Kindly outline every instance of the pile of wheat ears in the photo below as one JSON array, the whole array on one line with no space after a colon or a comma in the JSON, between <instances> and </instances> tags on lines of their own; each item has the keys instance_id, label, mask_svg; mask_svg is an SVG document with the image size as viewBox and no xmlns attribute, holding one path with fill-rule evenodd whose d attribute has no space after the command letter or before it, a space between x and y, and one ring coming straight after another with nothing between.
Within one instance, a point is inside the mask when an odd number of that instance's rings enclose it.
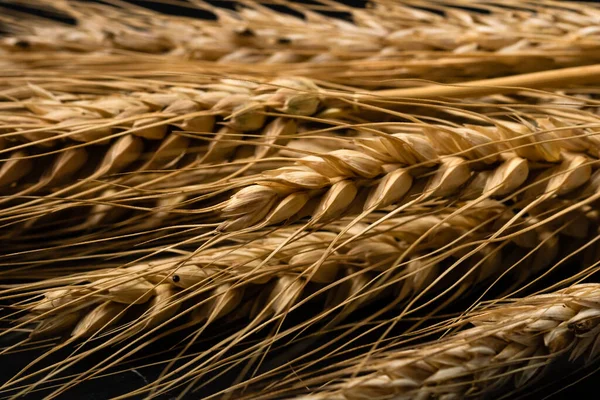
<instances>
[{"instance_id":1,"label":"pile of wheat ears","mask_svg":"<svg viewBox=\"0 0 600 400\"><path fill-rule=\"evenodd\" d=\"M547 0L373 0L361 8L341 1L160 0L156 1L0 0L0 360L22 359L20 369L0 374L1 398L80 398L77 389L133 371L144 381L111 394L109 398L306 399L321 400L515 398L535 394L558 378L576 379L568 374L556 377L556 367L586 376L600 357L600 107L600 6Z\"/></svg>"}]
</instances>

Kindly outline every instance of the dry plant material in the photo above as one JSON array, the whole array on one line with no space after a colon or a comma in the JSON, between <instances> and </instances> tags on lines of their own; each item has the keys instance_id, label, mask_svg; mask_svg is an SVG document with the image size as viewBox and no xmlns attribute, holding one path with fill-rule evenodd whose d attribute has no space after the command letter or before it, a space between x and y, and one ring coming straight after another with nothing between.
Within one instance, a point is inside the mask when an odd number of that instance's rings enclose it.
<instances>
[{"instance_id":1,"label":"dry plant material","mask_svg":"<svg viewBox=\"0 0 600 400\"><path fill-rule=\"evenodd\" d=\"M273 224L292 218L298 213L311 216L311 222L328 222L352 210L361 209L366 212L394 205L414 205L434 198L471 199L476 202L489 198L505 199L517 194L517 199L529 203L531 208L557 196L564 196L591 181L592 168L597 166L597 139L594 127L587 133L583 130L554 130L562 125L559 119L538 119L538 123L553 130L534 130L527 125L498 121L493 126L467 125L459 127L430 125L423 128L407 129L408 133L383 134L379 137L356 139L358 150L336 150L325 154L303 157L292 166L264 172L254 180L256 184L241 189L223 206L222 213L229 220L220 227L226 230L236 230L256 224L262 226Z\"/></svg>"},{"instance_id":2,"label":"dry plant material","mask_svg":"<svg viewBox=\"0 0 600 400\"><path fill-rule=\"evenodd\" d=\"M164 89L154 84L143 92L141 85L133 85L132 90L125 84L121 90L112 88L114 94L105 96L85 95L86 90L92 92L96 86L116 86L117 82L93 80L81 82L78 91L85 94L61 95L60 91L56 95L36 85L8 88L3 92L7 96L20 98L18 102L4 101L0 120L2 132L7 140L32 143L28 146L22 145L18 148L27 148L32 146L53 147L58 139L98 145L120 135L129 134L149 140L163 140L170 130L194 132L198 135L212 133L216 117L224 117L224 124L231 131L240 133L261 130L267 121L264 113L267 109L293 116L311 116L319 109L319 88L309 80L298 78L283 78L262 83L258 82L229 79L213 80L203 76L204 84L197 89L172 85Z\"/></svg>"},{"instance_id":3,"label":"dry plant material","mask_svg":"<svg viewBox=\"0 0 600 400\"><path fill-rule=\"evenodd\" d=\"M215 16L217 21L200 21L190 18L170 16L142 9L82 4L74 1L53 2L38 0L30 6L51 10L77 20L75 27L33 17L29 24L8 12L4 22L15 34L2 42L8 55L24 62L45 63L45 59L36 59L35 54L60 50L68 52L71 59L83 53L100 53L105 60L113 57L115 62L135 68L121 53L134 51L173 60L190 58L220 64L236 73L260 70L273 75L299 75L357 86L412 85L416 82L398 82L402 78L415 78L451 82L595 63L600 59L596 21L598 10L592 5L573 5L566 2L544 2L526 6L516 1L499 6L491 2L478 4L444 1L413 1L397 4L377 0L369 9L359 9L328 2L316 9L309 5L290 3L289 5L299 16L278 12L258 2L246 2L236 11L226 10L203 3L193 6ZM322 10L346 13L351 21L324 16Z\"/></svg>"},{"instance_id":4,"label":"dry plant material","mask_svg":"<svg viewBox=\"0 0 600 400\"><path fill-rule=\"evenodd\" d=\"M552 281L564 262L583 259L584 270L569 271L561 286L591 275L597 269L600 191L597 87L574 86L600 77L600 46L597 8L560 2L481 2L433 0L377 1L365 10L325 1L301 5L283 2L301 18L279 12L260 2L245 2L235 12L195 1L193 7L215 14L215 22L169 16L132 6L89 4L68 0L36 0L27 5L74 18L74 26L7 9L0 19L9 36L0 39L0 205L1 238L8 246L0 252L1 277L20 284L1 286L0 300L8 302L18 320L0 336L25 328L32 330L23 344L49 343L51 350L0 386L0 392L23 394L45 387L87 356L112 349L94 368L60 382L50 398L124 363L162 337L191 328L192 332L159 378L133 394L159 396L183 384L207 386L211 373L242 365L244 372L224 393L246 388L273 347L295 342L315 326L321 335L360 308L380 299L391 301L358 324L367 326L385 311L395 310L389 326L436 308L431 316L458 298L483 290L481 297L528 292L533 285ZM599 287L592 283L495 307L469 308L462 317L476 326L430 344L378 352L335 374L336 380L316 389L310 398L343 399L465 398L486 395L507 386L522 387L559 354L596 356ZM233 331L199 354L186 354L217 321ZM40 366L46 356L73 344L83 346L53 367ZM317 310L298 324L284 324L297 310ZM301 387L286 381L269 386L283 392ZM325 16L319 11L343 11L350 21ZM525 91L518 88L562 88L557 92ZM423 85L417 79L462 85ZM301 385L321 384L318 377Z\"/></svg>"},{"instance_id":5,"label":"dry plant material","mask_svg":"<svg viewBox=\"0 0 600 400\"><path fill-rule=\"evenodd\" d=\"M568 355L570 362L584 356L587 363L597 359L598 326L600 309L600 289L597 284L580 284L551 294L531 296L506 304L475 312L467 320L475 326L436 342L418 346L411 349L384 352L363 366L359 373L364 376L350 378L331 385L333 390L302 397L304 399L351 399L480 398L515 388L522 388L528 384L559 356Z\"/></svg>"},{"instance_id":6,"label":"dry plant material","mask_svg":"<svg viewBox=\"0 0 600 400\"><path fill-rule=\"evenodd\" d=\"M29 220L25 227L32 225L36 217L67 210L90 198L102 204L91 210L91 217L81 223L82 228L93 227L110 208L107 204L114 203L127 193L138 197L138 188L146 187L155 180L173 182L177 174L194 172L201 165L217 165L236 158L254 160L265 158L278 150L272 146L284 145L298 131L294 117L313 115L320 107L318 88L308 80L290 78L268 82L262 85L244 81L226 80L206 84L206 90L178 88L156 93L138 92L97 97L92 100L81 100L82 95L62 98L31 84L21 94L25 98L19 103L6 103L6 111L0 114L1 129L9 146L2 151L7 157L0 167L0 191L3 187L9 196L1 202L13 201L13 206L3 210L4 221L12 221L26 216ZM252 164L237 171L221 171L210 169L201 177L197 171L192 177L196 183L242 173L244 169L252 171ZM283 117L268 118L264 115L267 110L281 112ZM35 175L43 164L51 169L40 176ZM46 197L32 200L26 196L39 193ZM157 208L164 207L164 194L160 194ZM165 169L166 174L159 176L148 174ZM245 135L251 135L247 146L243 147ZM104 152L103 159L89 156ZM111 177L125 171L125 177ZM110 184L97 182L109 179ZM37 121L34 128L31 121Z\"/></svg>"},{"instance_id":7,"label":"dry plant material","mask_svg":"<svg viewBox=\"0 0 600 400\"><path fill-rule=\"evenodd\" d=\"M242 328L240 335L264 322L280 319L303 303L302 298L314 292L309 283L325 290L327 294L325 313L310 322L315 322L332 313L327 308L337 308L338 318L390 293L382 287L385 282L395 297L404 303L424 291L433 295L446 289L444 285L457 285L453 279L432 285L445 269L453 270L460 279L454 293L466 293L474 287L499 278L507 272L520 282L546 271L556 259L569 255L570 250L559 251L559 237L544 224L525 235L516 235L469 253L499 221L510 220L512 213L498 202L489 200L458 215L447 213L389 218L366 237L357 239L331 253L327 248L344 229L346 221L340 221L323 230L308 233L293 241L288 239L300 227L292 226L275 231L265 237L258 231L237 239L255 238L242 246L236 245L208 248L195 255L158 259L123 268L104 269L60 277L32 284L31 291L49 287L43 298L25 307L31 312L22 322L38 324L29 334L32 340L56 336L70 336L69 342L91 337L108 329L112 332L111 344L118 343L166 325L175 330L196 325L201 333L205 326L221 319L250 318L251 323ZM573 230L564 229L561 233L581 239L584 232L598 230L593 214ZM520 248L522 256L511 272L502 262ZM368 225L362 223L348 232L348 238L364 230ZM27 296L27 290L12 289L7 294ZM387 274L391 276L377 284L373 279ZM127 353L130 357L136 351L126 346ZM227 341L235 343L238 335L234 334ZM399 256L408 260L398 264ZM577 220L571 215L564 220ZM590 222L597 228L588 229Z\"/></svg>"}]
</instances>

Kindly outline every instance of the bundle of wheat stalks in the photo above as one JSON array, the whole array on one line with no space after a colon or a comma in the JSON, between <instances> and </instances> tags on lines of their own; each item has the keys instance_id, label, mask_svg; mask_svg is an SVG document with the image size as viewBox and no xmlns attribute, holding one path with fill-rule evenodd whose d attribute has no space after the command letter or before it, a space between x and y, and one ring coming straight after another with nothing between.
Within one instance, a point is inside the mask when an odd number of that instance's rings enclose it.
<instances>
[{"instance_id":1,"label":"bundle of wheat stalks","mask_svg":"<svg viewBox=\"0 0 600 400\"><path fill-rule=\"evenodd\" d=\"M600 7L558 1L442 0L376 0L362 8L332 0L215 2L177 0L145 2L56 0L1 0L0 5L0 329L0 358L21 361L0 379L0 395L9 398L79 398L99 380L112 386L105 398L358 399L452 399L534 395L554 378L553 365L576 372L598 360L600 337L600 285L596 279L600 253ZM142 378L136 385L110 385L129 371Z\"/></svg>"}]
</instances>

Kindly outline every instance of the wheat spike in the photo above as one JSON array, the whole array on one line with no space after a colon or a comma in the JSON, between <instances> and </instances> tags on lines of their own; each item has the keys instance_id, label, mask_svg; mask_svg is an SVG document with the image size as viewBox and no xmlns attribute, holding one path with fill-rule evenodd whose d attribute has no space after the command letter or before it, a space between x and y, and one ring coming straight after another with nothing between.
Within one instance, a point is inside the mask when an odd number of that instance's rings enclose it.
<instances>
[{"instance_id":1,"label":"wheat spike","mask_svg":"<svg viewBox=\"0 0 600 400\"><path fill-rule=\"evenodd\" d=\"M316 87L306 80L288 79L275 81L263 86L231 81L208 85L208 91L193 90L180 92L137 93L103 97L93 100L48 101L33 97L26 100L42 120L49 121L44 127L31 129L18 127L24 122L14 120L15 111L27 116L33 113L25 106L6 113L3 131L12 144L4 152L12 151L0 168L0 187L12 186L6 201L26 199L2 212L11 220L28 215L30 219L37 215L48 214L48 208L55 204L57 211L68 209L81 200L104 191L96 200L110 202L128 191L115 191L105 184L86 184L118 173L130 167L129 176L115 180L111 184L147 187L152 180L142 176L136 184L134 172L167 169L170 173L157 179L162 181L203 164L218 164L230 158L243 137L243 132L260 131L256 146L249 155L240 157L260 159L273 153L273 145L284 143L296 133L296 124L292 118L275 118L267 123L263 111L268 107L289 115L311 115L317 110L319 103ZM100 145L112 138L116 138L102 150L108 152L94 170L87 162L91 145ZM32 185L25 180L33 165L50 161L51 169ZM54 157L55 149L37 151L36 147L56 144L53 137L69 141L84 141L83 145L68 144ZM93 127L79 124L82 113L90 114L89 108L101 112L90 116ZM215 134L212 133L216 116L227 116L226 125ZM48 192L58 186L60 189L42 199L28 200L26 195ZM179 129L192 132L204 141L196 141L177 133ZM184 159L186 154L194 156L193 144L205 142L196 158ZM64 200L51 202L52 197L65 196L73 203L65 205ZM70 186L63 184L74 177L84 178L79 182ZM63 129L62 125L67 127L65 134L47 133ZM30 95L40 91L30 85ZM169 171L178 164L182 167L180 171ZM210 179L216 180L220 176L213 173ZM82 223L92 227L94 220ZM58 122L58 112L64 120ZM157 140L162 140L159 145L152 144ZM177 130L166 136L170 129ZM143 154L143 147L150 150ZM154 116L159 110L162 116ZM251 165L244 168L252 171Z\"/></svg>"},{"instance_id":2,"label":"wheat spike","mask_svg":"<svg viewBox=\"0 0 600 400\"><path fill-rule=\"evenodd\" d=\"M311 216L314 222L331 220L348 211L356 198L360 207L367 211L403 202L413 204L433 198L509 198L524 186L528 188L522 197L537 204L554 196L561 196L589 182L596 159L595 133L575 135L569 132L535 131L524 125L497 121L495 126L469 126L457 128L430 126L414 133L401 133L357 140L360 150L338 150L325 154L301 158L294 166L263 172L254 185L243 188L222 206L223 217L228 218L222 229L239 229L255 224L267 225L291 218L299 211ZM556 128L561 122L543 118L539 123ZM423 167L437 166L433 171L423 175ZM358 196L360 187L364 187L363 199ZM311 198L314 205L306 211L302 211L304 206L310 207ZM552 141L559 137L564 141ZM288 213L280 211L285 207Z\"/></svg>"},{"instance_id":3,"label":"wheat spike","mask_svg":"<svg viewBox=\"0 0 600 400\"><path fill-rule=\"evenodd\" d=\"M527 297L514 302L481 311L470 317L468 321L475 326L435 343L418 346L413 349L396 351L382 354L361 371L361 377L350 378L334 386L334 391L300 397L304 399L344 399L481 398L511 386L520 388L531 382L534 376L539 375L548 364L561 355L568 355L571 361L584 355L587 363L597 358L597 337L599 288L597 284L580 284L552 294Z\"/></svg>"},{"instance_id":4,"label":"wheat spike","mask_svg":"<svg viewBox=\"0 0 600 400\"><path fill-rule=\"evenodd\" d=\"M331 226L332 231L315 231L288 244L288 236L298 229L292 226L273 233L263 239L256 239L241 247L237 245L208 249L192 257L177 257L146 262L124 268L99 270L39 282L34 287L52 287L42 299L26 307L33 313L23 321L38 324L29 337L35 339L68 333L75 340L91 336L111 326L119 342L170 322L185 317L179 326L196 326L227 317L245 297L254 306L245 311L256 322L281 317L299 302L308 282L326 286L346 275L345 284L336 284L329 296L329 307L343 307L342 316L372 301L385 292L369 281L378 275L373 271L395 272L389 280L399 299L408 300L420 291L427 290L442 270L438 267L444 263L468 272L469 279L464 279L458 291L463 292L477 285L500 277L504 272L500 248L491 244L466 261L461 261L472 242L484 237L490 223L508 211L499 203L489 201L475 209L450 218L446 215L403 217L387 220L370 236L356 241L340 249L321 262L329 244L346 225L342 222ZM522 280L544 270L559 256L556 237L543 226L535 231L535 239L513 238L514 243L525 250L532 246L539 246L535 252L524 258L515 272ZM420 245L400 268L395 259L418 240ZM134 320L122 318L127 309L136 304L144 308L143 312L134 315ZM192 300L195 305L179 315L183 302ZM423 256L429 251L446 248L453 245L442 253ZM260 297L251 301L257 289L262 287ZM356 268L361 265L371 272L362 273ZM350 235L364 228L358 225ZM435 292L443 287L433 286ZM582 232L578 229L575 234L581 236ZM514 254L514 248L505 252Z\"/></svg>"},{"instance_id":5,"label":"wheat spike","mask_svg":"<svg viewBox=\"0 0 600 400\"><path fill-rule=\"evenodd\" d=\"M23 60L30 63L32 52L67 51L75 55L87 52L112 52L121 65L129 62L118 54L123 50L175 59L190 58L219 63L236 73L254 71L258 62L262 71L275 75L282 75L281 65L286 64L285 75L299 75L359 86L378 87L382 78L426 78L432 80L461 81L466 77L479 78L529 72L568 66L589 64L598 60L598 42L595 28L597 9L591 5L572 7L567 3L543 2L525 10L513 4L508 9L491 4L478 5L488 13L483 15L480 10L469 11L454 2L425 2L431 9L425 12L420 1L395 4L378 0L370 10L364 10L327 3L330 10L349 13L351 21L325 17L306 5L293 4L293 8L302 18L277 12L259 3L245 3L243 8L234 12L203 4L197 7L216 16L216 22L198 21L190 18L172 17L147 10L79 4L71 1L52 2L36 1L38 7L53 9L78 21L76 27L41 21L28 25L9 17L5 21L15 35L3 41L3 46L12 57L25 53ZM347 65L347 71L340 72L340 63ZM396 81L396 85L415 84Z\"/></svg>"},{"instance_id":6,"label":"wheat spike","mask_svg":"<svg viewBox=\"0 0 600 400\"><path fill-rule=\"evenodd\" d=\"M169 127L201 134L211 132L217 116L229 117L225 120L227 127L239 132L255 131L263 127L265 120L263 112L267 107L287 114L304 116L313 115L319 106L319 88L309 80L297 78L278 79L263 84L231 79L216 81L205 78L204 90L173 86L164 91L157 87L155 92L119 89L114 94L86 99L84 95L64 96L55 96L36 85L29 85L4 91L4 95L20 98L20 102L14 104L4 103L6 111L1 114L2 131L7 139L29 142L36 146L53 146L54 137L92 144L101 144L114 137L116 132L129 133L150 140L157 140L165 138ZM95 86L109 85L111 82L90 80L80 83L79 91L92 90ZM44 132L50 128L54 131L65 132L61 134ZM19 150L32 146L20 145Z\"/></svg>"}]
</instances>

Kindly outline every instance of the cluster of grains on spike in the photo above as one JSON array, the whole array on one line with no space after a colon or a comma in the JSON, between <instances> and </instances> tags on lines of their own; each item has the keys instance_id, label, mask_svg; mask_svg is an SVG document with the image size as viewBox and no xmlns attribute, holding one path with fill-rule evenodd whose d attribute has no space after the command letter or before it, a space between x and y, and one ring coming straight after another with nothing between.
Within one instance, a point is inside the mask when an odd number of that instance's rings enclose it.
<instances>
[{"instance_id":1,"label":"cluster of grains on spike","mask_svg":"<svg viewBox=\"0 0 600 400\"><path fill-rule=\"evenodd\" d=\"M566 195L590 181L596 154L595 136L580 138L569 132L558 133L532 130L525 125L498 121L494 127L469 125L457 128L438 126L427 127L416 133L399 133L371 138L356 139L359 150L343 149L301 158L296 165L263 172L255 184L242 188L223 206L222 214L228 220L220 226L224 230L234 230L255 225L264 226L286 221L298 215L309 215L314 222L334 220L350 210L373 210L404 202L414 203L434 198L458 197L462 199L493 198L502 199L526 187L523 197L531 199ZM551 140L559 137L564 140Z\"/></svg>"},{"instance_id":2,"label":"cluster of grains on spike","mask_svg":"<svg viewBox=\"0 0 600 400\"><path fill-rule=\"evenodd\" d=\"M402 76L448 77L450 73L459 76L485 76L547 69L559 66L587 63L600 45L597 36L597 11L591 7L582 7L578 10L542 5L533 10L516 12L495 10L486 14L446 5L442 14L407 5L376 3L371 10L349 9L353 22L326 17L298 4L295 9L303 14L304 18L283 14L258 5L247 7L234 13L214 7L208 9L219 18L215 23L201 23L192 19L183 20L156 15L151 19L132 10L125 13L114 7L106 7L103 12L78 6L79 13L63 10L79 21L76 27L47 24L32 24L31 33L18 34L2 41L2 47L10 52L66 50L73 52L101 52L113 49L165 55L169 57L188 57L226 64L262 64L266 67L283 63L311 74L311 68L301 67L307 65L320 72L330 64L331 80L349 75L338 72L336 63L363 60L369 63L370 77L391 69L389 61L402 62L402 68L394 68L394 74ZM560 43L546 38L556 35L565 38ZM125 22L132 19L137 21L134 27ZM414 51L420 51L420 56L414 57ZM438 62L431 63L433 56Z\"/></svg>"},{"instance_id":3,"label":"cluster of grains on spike","mask_svg":"<svg viewBox=\"0 0 600 400\"><path fill-rule=\"evenodd\" d=\"M477 313L468 320L474 326L438 342L418 346L412 349L386 352L367 366L362 377L348 379L334 388L331 392L307 396L303 399L400 399L423 398L454 399L481 397L499 390L521 387L532 380L553 358L566 353L572 360L585 355L588 362L598 357L596 342L599 334L600 288L597 284L581 284L553 294L533 296Z\"/></svg>"},{"instance_id":4,"label":"cluster of grains on spike","mask_svg":"<svg viewBox=\"0 0 600 400\"><path fill-rule=\"evenodd\" d=\"M265 130L264 146L257 146L256 154L263 157L268 151L268 145L274 143L281 135L293 135L296 127L293 120L279 118L269 121L262 112L268 107L290 115L313 115L319 107L318 90L308 79L278 79L263 85L225 79L220 83L208 84L206 90L173 88L169 91L153 93L138 92L125 95L116 95L90 100L62 101L51 94L43 91L46 97L31 97L22 101L14 111L0 113L0 131L4 134L2 151L7 152L20 143L29 142L29 146L19 145L7 162L3 163L0 181L4 187L22 178L15 171L25 171L32 166L32 160L25 158L32 146L53 148L59 139L94 144L106 144L106 140L130 134L132 138L128 139L139 153L143 145L142 138L152 141L164 140L162 147L168 147L172 158L181 155L189 144L189 139L174 132L169 135L169 126L185 131L208 135L211 141L203 158L211 158L231 151L236 145L224 143L229 136L236 139L236 133ZM212 137L216 116L225 117L225 126ZM80 158L87 156L85 148L78 147L75 154ZM29 93L37 96L42 89L34 87ZM119 146L112 142L111 149ZM134 149L129 149L129 153L135 154Z\"/></svg>"},{"instance_id":5,"label":"cluster of grains on spike","mask_svg":"<svg viewBox=\"0 0 600 400\"><path fill-rule=\"evenodd\" d=\"M489 244L472 254L475 242L486 238L495 226L502 225L514 214L498 201L486 200L458 215L448 213L408 216L390 218L375 227L367 237L360 237L331 252L327 247L335 241L345 224L344 219L321 230L305 234L291 241L289 239L299 227L294 225L280 229L263 238L249 234L240 236L237 240L251 240L243 246L233 245L208 248L193 256L180 256L151 261L124 268L101 270L70 276L68 280L78 285L58 287L46 293L44 298L32 305L29 320L41 322L31 335L38 337L71 329L85 315L86 327L95 314L103 322L98 329L109 321L116 324L128 305L139 305L147 309L127 334L154 327L176 315L184 297L191 296L200 304L191 314L194 321L224 317L242 301L245 291L261 287L261 294L248 314L256 316L266 303L275 315L292 305L303 292L307 282L324 285L333 283L341 276L349 276L342 285L337 285L329 295L329 304L347 301L369 285L369 279L377 272L393 271L402 278L395 286L396 294L404 299L426 288L442 272L442 262L458 263L464 272L476 267L463 289L499 276L503 273L503 252L498 249L498 244ZM559 255L558 239L547 226L541 225L534 230L510 239L515 245L528 251L537 246L537 250L521 264L519 276L525 277L547 268ZM597 223L580 212L565 215L564 219L578 221L576 228L560 232L565 235L577 238L587 237L589 225ZM378 296L378 290L373 290L369 297L364 296L345 308L352 309ZM367 230L367 223L354 225L341 240ZM417 245L400 267L396 261L413 244ZM445 247L443 252L433 255L428 253ZM525 222L520 218L515 224L520 227ZM369 269L369 273L357 273L362 268ZM53 286L50 279L46 286ZM87 332L96 333L91 327Z\"/></svg>"},{"instance_id":6,"label":"cluster of grains on spike","mask_svg":"<svg viewBox=\"0 0 600 400\"><path fill-rule=\"evenodd\" d=\"M38 337L57 333L82 325L77 321L84 316L83 310L100 310L86 314L86 322L97 315L102 321L95 325L101 327L109 320L115 325L119 318L104 320L106 312L114 317L122 315L126 305L145 305L147 310L136 326L153 327L175 315L180 304L176 299L189 293L200 292L194 296L206 304L192 312L192 320L201 321L216 312L216 304L221 304L219 310L211 319L224 316L235 308L241 301L246 288L258 285L266 287L261 292L260 301L256 301L253 310L247 310L252 315L258 315L261 304L267 304L272 313L279 314L295 301L304 289L306 279L321 284L333 282L346 263L367 265L376 258L384 259L391 248L398 253L406 246L390 235L379 233L375 242L388 245L381 249L360 245L352 249L344 248L322 262L318 262L325 252L325 246L337 236L334 232L316 231L288 244L275 253L273 257L266 259L293 232L291 228L262 239L257 239L248 246L230 246L208 249L193 257L177 257L149 262L122 269L101 270L69 277L80 285L54 289L32 307L30 321L41 321L31 336ZM351 280L350 286L358 288L365 284L361 276ZM90 335L97 331L88 330ZM138 328L128 333L138 332ZM399 229L397 235L402 236Z\"/></svg>"},{"instance_id":7,"label":"cluster of grains on spike","mask_svg":"<svg viewBox=\"0 0 600 400\"><path fill-rule=\"evenodd\" d=\"M137 91L88 99L81 99L75 95L62 98L32 84L20 92L21 102L12 105L12 111L0 113L0 129L7 139L33 142L36 146L53 147L58 139L67 139L77 142L102 144L119 132L130 133L138 137L150 140L163 139L169 132L169 126L177 130L204 133L211 133L215 125L215 117L225 117L225 124L223 128L242 133L262 129L268 120L264 114L266 107L293 116L305 116L314 114L319 106L318 87L308 80L300 78L281 78L263 84L231 79L223 79L215 83L208 83L201 89L182 87L171 87L154 93Z\"/></svg>"},{"instance_id":8,"label":"cluster of grains on spike","mask_svg":"<svg viewBox=\"0 0 600 400\"><path fill-rule=\"evenodd\" d=\"M180 304L176 297L192 293L202 306L196 308L192 314L192 319L199 322L207 318L223 317L239 305L248 286L259 285L266 286L252 311L248 310L253 315L257 314L261 304L268 304L273 313L281 313L300 293L304 287L303 269L315 262L315 253L323 244L331 241L336 235L331 232L315 232L287 245L268 261L266 257L281 244L286 237L272 236L245 247L233 246L209 249L194 257L176 257L149 262L122 269L99 270L71 277L72 281L85 284L55 289L49 292L30 309L33 313L29 320L41 319L41 324L33 331L32 336L46 335L70 328L67 323L75 323L80 316L76 311L89 308L112 309L117 316L124 309L123 304L146 305L148 318L142 316L139 323L146 327L153 327L174 315ZM310 278L318 283L332 282L337 274L338 261L328 261ZM49 321L61 320L65 314L78 315L61 324L54 324ZM106 305L107 300L115 306Z\"/></svg>"},{"instance_id":9,"label":"cluster of grains on spike","mask_svg":"<svg viewBox=\"0 0 600 400\"><path fill-rule=\"evenodd\" d=\"M318 88L307 80L290 78L275 80L263 85L224 79L220 83L210 84L203 90L177 88L161 93L134 92L127 95L114 95L91 100L63 100L41 88L31 85L29 91L38 97L26 99L13 111L0 114L7 159L0 166L0 189L10 195L4 201L18 199L26 195L51 192L54 188L63 187L54 196L69 193L78 198L102 192L99 200L107 202L116 194L113 189L102 190L102 184L82 193L82 182L97 180L130 170L145 171L168 169L190 165L222 162L231 158L246 132L258 132L257 139L249 142L252 151L245 156L249 158L263 158L274 153L273 144L284 144L296 133L297 125L293 118L279 117L268 119L264 114L265 109L277 110L289 116L313 115L319 107ZM108 206L100 205L91 210L91 215L83 226L91 227L111 209L116 216L121 210ZM224 118L224 126L213 134L216 118ZM200 148L200 154L189 154L198 142L209 143ZM60 141L66 148L54 154L44 154L58 147ZM135 184L135 178L120 179L119 184ZM39 178L36 171L43 165L47 169ZM192 137L180 134L177 130L194 132ZM105 153L104 158L91 157L96 153ZM68 185L74 180L80 183ZM62 209L70 206L61 204Z\"/></svg>"}]
</instances>

